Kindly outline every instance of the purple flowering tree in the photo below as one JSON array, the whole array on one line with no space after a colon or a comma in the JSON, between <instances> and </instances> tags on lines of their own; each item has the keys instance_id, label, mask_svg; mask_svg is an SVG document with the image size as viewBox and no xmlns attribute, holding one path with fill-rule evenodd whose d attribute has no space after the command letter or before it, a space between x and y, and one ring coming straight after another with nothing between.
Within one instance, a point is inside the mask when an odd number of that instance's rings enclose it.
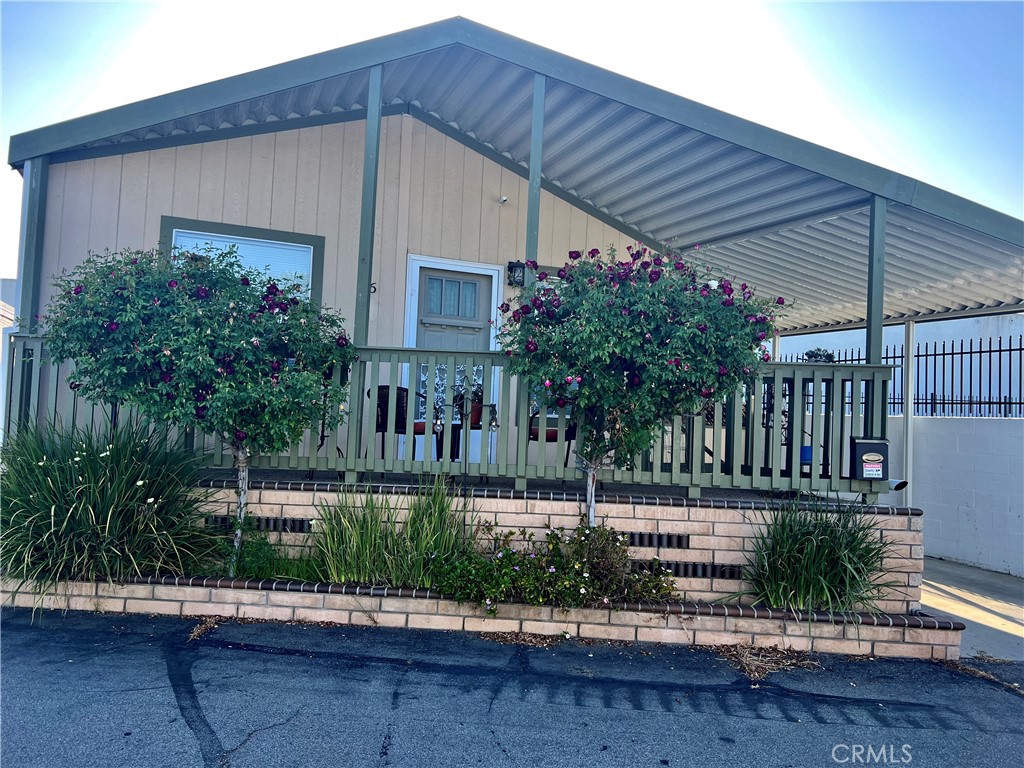
<instances>
[{"instance_id":1,"label":"purple flowering tree","mask_svg":"<svg viewBox=\"0 0 1024 768\"><path fill-rule=\"evenodd\" d=\"M244 267L233 250L210 249L199 252L126 251L89 256L82 264L55 280L56 292L45 315L49 351L55 360L73 359L75 367L68 384L93 402L129 405L155 421L219 437L231 447L238 472L238 522L235 535L235 559L240 546L251 455L283 451L300 438L307 427L321 419L329 430L339 424L347 391L347 371L356 354L339 315L313 304L301 285L274 281L262 272Z\"/></svg>"},{"instance_id":2,"label":"purple flowering tree","mask_svg":"<svg viewBox=\"0 0 1024 768\"><path fill-rule=\"evenodd\" d=\"M619 261L613 248L605 258L596 248L587 254L572 250L566 263L553 277L541 271L516 301L502 304L504 320L498 337L516 372L544 391L547 404L570 408L570 419L577 424L577 458L587 475L587 503L590 525L595 523L596 472L603 466L631 467L634 457L650 449L668 417L699 413L707 403L722 399L753 378L769 356L763 344L774 333L774 321L785 300L757 298L752 287L724 277L712 279L708 269L686 263L680 257L659 255L644 248L630 248L627 259ZM537 271L535 261L526 266Z\"/></svg>"}]
</instances>

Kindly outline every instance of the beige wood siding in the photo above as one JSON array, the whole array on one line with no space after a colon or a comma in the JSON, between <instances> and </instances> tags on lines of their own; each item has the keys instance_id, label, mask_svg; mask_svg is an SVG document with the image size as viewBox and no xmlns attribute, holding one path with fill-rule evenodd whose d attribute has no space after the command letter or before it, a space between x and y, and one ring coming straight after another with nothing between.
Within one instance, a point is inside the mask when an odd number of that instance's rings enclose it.
<instances>
[{"instance_id":1,"label":"beige wood siding","mask_svg":"<svg viewBox=\"0 0 1024 768\"><path fill-rule=\"evenodd\" d=\"M80 262L88 252L157 246L161 216L168 215L324 236L325 242L323 302L353 316L364 137L364 123L353 122L51 165L44 239L42 303L49 301L49 277ZM373 279L378 289L371 297L371 344L402 345L408 253L476 263L503 264L523 257L528 181L409 116L394 116L383 119L376 219ZM569 249L606 248L610 243L622 251L632 240L564 201L542 192L538 261L551 267L563 263Z\"/></svg>"}]
</instances>

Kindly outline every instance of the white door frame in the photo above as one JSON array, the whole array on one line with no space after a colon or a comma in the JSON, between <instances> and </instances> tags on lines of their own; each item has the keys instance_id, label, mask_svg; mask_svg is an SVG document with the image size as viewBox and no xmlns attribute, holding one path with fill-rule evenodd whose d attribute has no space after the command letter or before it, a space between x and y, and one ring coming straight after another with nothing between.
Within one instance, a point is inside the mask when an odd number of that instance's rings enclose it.
<instances>
[{"instance_id":1,"label":"white door frame","mask_svg":"<svg viewBox=\"0 0 1024 768\"><path fill-rule=\"evenodd\" d=\"M498 307L502 300L501 283L502 270L500 265L496 265L441 258L408 253L404 337L404 347L409 348L416 348L419 278L420 269L429 268L489 276L492 278L492 299L488 348L492 351L498 350L496 336L499 319Z\"/></svg>"},{"instance_id":2,"label":"white door frame","mask_svg":"<svg viewBox=\"0 0 1024 768\"><path fill-rule=\"evenodd\" d=\"M416 348L418 305L418 293L420 282L420 269L429 268L480 275L486 275L492 278L491 312L488 335L488 349L497 352L497 334L499 319L499 311L498 307L502 300L502 267L497 265L441 258L409 253L407 268L406 303L404 333L404 347L412 349ZM469 454L474 451L478 454L477 462L481 460L480 454L479 435L471 434L463 461L469 461ZM496 436L489 433L486 441L488 457L493 457L496 450ZM492 391L496 391L500 380L496 369L492 381ZM403 374L403 386L410 387L407 369ZM434 441L426 441L425 448L432 445Z\"/></svg>"}]
</instances>

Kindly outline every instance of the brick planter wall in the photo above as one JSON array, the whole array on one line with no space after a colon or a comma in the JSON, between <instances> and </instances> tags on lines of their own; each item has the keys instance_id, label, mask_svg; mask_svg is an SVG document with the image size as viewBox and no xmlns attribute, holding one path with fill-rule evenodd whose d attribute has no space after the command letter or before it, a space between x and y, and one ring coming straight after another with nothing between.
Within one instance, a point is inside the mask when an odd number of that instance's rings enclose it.
<instances>
[{"instance_id":1,"label":"brick planter wall","mask_svg":"<svg viewBox=\"0 0 1024 768\"><path fill-rule=\"evenodd\" d=\"M64 583L43 596L24 590L14 595L12 582L0 584L0 604L20 607L197 617L215 617L484 632L521 632L612 640L701 645L748 645L830 653L934 659L958 659L962 623L922 615L814 614L809 617L791 612L730 605L714 605L678 602L662 605L623 605L614 610L580 609L503 605L495 618L475 606L457 603L427 590L355 587L346 585L294 582L164 577L137 580L125 585L85 582Z\"/></svg>"},{"instance_id":2,"label":"brick planter wall","mask_svg":"<svg viewBox=\"0 0 1024 768\"><path fill-rule=\"evenodd\" d=\"M676 587L687 601L717 601L748 587L738 577L737 568L746 562L757 530L771 513L771 505L765 501L697 500L668 497L598 495L597 518L632 538L631 557L645 561L655 556L674 572ZM879 580L892 584L876 607L891 614L919 612L923 565L923 517L920 509L869 506L865 511L882 539L892 543L892 553ZM317 505L336 501L341 487L335 483L261 482L251 483L249 512L266 531L271 542L298 549L308 545L309 520L318 518ZM480 521L490 521L502 530L528 529L540 540L548 527L574 528L585 505L577 493L517 493L477 487L468 500ZM372 486L374 494L386 497L397 510L407 509L410 486ZM216 492L216 515L232 515L235 501L235 490L223 487ZM357 496L365 493L365 485L355 490Z\"/></svg>"}]
</instances>

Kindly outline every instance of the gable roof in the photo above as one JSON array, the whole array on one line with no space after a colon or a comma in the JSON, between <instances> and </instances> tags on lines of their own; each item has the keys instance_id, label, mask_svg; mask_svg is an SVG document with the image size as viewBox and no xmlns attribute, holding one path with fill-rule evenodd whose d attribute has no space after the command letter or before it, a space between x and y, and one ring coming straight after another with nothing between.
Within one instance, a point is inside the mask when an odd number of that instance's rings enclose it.
<instances>
[{"instance_id":1,"label":"gable roof","mask_svg":"<svg viewBox=\"0 0 1024 768\"><path fill-rule=\"evenodd\" d=\"M543 161L544 187L648 243L682 251L700 243L702 256L768 291L797 299L785 321L788 330L863 325L867 278L868 204L872 194L890 199L887 227L885 316L888 320L933 318L1024 309L1024 222L910 178L736 117L463 19L454 18L90 115L11 137L9 161L15 168L34 156L48 155L55 162L360 118L365 112L370 67L382 65L385 112L411 114L524 175L529 157L533 79L537 73L547 76Z\"/></svg>"}]
</instances>

